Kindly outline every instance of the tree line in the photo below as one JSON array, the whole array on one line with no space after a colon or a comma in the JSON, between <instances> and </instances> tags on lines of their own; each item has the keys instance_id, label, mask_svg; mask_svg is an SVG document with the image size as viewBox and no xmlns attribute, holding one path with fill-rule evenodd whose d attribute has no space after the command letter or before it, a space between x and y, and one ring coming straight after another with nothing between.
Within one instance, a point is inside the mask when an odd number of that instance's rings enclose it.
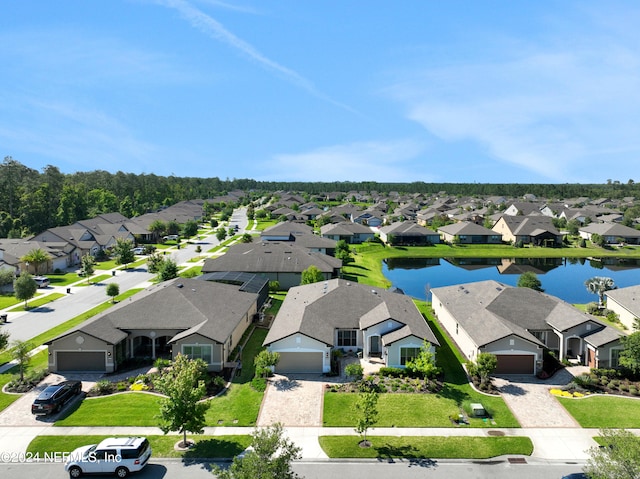
<instances>
[{"instance_id":1,"label":"tree line","mask_svg":"<svg viewBox=\"0 0 640 479\"><path fill-rule=\"evenodd\" d=\"M164 176L118 172L112 173L101 170L64 174L56 166L48 165L39 172L8 156L0 164L0 237L20 237L41 232L51 227L68 225L104 213L118 212L129 218L186 200L214 198L235 190L241 190L257 197L265 192L294 191L314 195L336 192L368 192L434 195L442 192L458 196L495 196L520 197L527 193L550 199L558 199L584 196L594 198L602 197L617 198L628 196L640 197L640 186L632 180L625 182L609 180L603 184L431 183L418 181L407 183L383 183L371 181L351 182L295 182L259 181L251 179L231 179Z\"/></svg>"}]
</instances>

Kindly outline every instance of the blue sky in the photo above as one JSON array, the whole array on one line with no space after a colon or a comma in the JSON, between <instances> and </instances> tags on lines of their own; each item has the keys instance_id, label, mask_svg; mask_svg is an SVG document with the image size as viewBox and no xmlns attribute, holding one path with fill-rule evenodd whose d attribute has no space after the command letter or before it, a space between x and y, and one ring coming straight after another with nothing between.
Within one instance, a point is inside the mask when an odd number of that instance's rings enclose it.
<instances>
[{"instance_id":1,"label":"blue sky","mask_svg":"<svg viewBox=\"0 0 640 479\"><path fill-rule=\"evenodd\" d=\"M0 153L38 170L53 164L65 172L100 170L167 175L287 181L326 181L575 183L640 180L640 3L633 1L540 1L236 0L63 0L29 0L0 3Z\"/></svg>"}]
</instances>

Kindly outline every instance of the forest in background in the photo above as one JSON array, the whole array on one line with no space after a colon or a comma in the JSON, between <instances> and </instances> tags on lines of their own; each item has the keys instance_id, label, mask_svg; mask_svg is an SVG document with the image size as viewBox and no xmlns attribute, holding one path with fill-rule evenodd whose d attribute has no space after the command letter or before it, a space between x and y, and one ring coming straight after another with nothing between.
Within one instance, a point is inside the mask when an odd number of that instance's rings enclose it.
<instances>
[{"instance_id":1,"label":"forest in background","mask_svg":"<svg viewBox=\"0 0 640 479\"><path fill-rule=\"evenodd\" d=\"M441 193L457 196L504 196L508 198L519 198L528 193L550 200L581 197L598 198L640 197L640 185L631 180L624 182L609 179L603 184L440 183L413 182L409 183L384 183L368 181L304 182L268 182L249 179L232 179L161 176L152 174L112 173L101 170L64 174L56 166L48 165L40 172L26 166L10 157L5 157L0 166L0 237L20 237L41 232L51 227L66 225L104 213L118 212L129 218L186 200L217 198L237 189L252 194L246 199L280 191L305 193L312 196L338 192L367 192L434 195Z\"/></svg>"}]
</instances>

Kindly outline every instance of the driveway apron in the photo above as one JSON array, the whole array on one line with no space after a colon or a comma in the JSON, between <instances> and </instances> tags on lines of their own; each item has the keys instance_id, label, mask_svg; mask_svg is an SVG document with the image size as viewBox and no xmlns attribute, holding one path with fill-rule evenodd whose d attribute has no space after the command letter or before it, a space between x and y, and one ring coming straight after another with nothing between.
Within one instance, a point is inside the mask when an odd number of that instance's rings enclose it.
<instances>
[{"instance_id":1,"label":"driveway apron","mask_svg":"<svg viewBox=\"0 0 640 479\"><path fill-rule=\"evenodd\" d=\"M559 370L551 379L541 380L533 376L522 376L510 375L496 378L494 382L500 391L505 402L520 423L522 428L571 428L580 427L573 418L549 391L555 387L561 387L569 383L574 376L568 369Z\"/></svg>"},{"instance_id":2,"label":"driveway apron","mask_svg":"<svg viewBox=\"0 0 640 479\"><path fill-rule=\"evenodd\" d=\"M267 426L276 423L280 423L285 426L297 426L318 427L322 425L322 414L325 380L321 375L276 375L269 379L258 419L258 426Z\"/></svg>"}]
</instances>

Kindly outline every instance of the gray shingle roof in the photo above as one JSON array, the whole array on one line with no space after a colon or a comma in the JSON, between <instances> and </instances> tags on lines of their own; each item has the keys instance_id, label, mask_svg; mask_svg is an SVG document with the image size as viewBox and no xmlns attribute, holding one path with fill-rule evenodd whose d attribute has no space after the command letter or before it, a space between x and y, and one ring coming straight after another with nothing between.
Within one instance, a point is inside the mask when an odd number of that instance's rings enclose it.
<instances>
[{"instance_id":1,"label":"gray shingle roof","mask_svg":"<svg viewBox=\"0 0 640 479\"><path fill-rule=\"evenodd\" d=\"M621 305L635 316L640 318L640 285L631 286L608 291L604 294L608 297L611 298Z\"/></svg>"},{"instance_id":2,"label":"gray shingle roof","mask_svg":"<svg viewBox=\"0 0 640 479\"><path fill-rule=\"evenodd\" d=\"M269 344L297 333L300 333L329 345L334 345L335 330L344 328L365 329L388 319L392 319L404 325L401 332L392 331L382 338L387 344L403 337L412 335L438 345L438 341L410 297L382 289L350 282L338 279L291 288L280 309L263 344Z\"/></svg>"}]
</instances>

